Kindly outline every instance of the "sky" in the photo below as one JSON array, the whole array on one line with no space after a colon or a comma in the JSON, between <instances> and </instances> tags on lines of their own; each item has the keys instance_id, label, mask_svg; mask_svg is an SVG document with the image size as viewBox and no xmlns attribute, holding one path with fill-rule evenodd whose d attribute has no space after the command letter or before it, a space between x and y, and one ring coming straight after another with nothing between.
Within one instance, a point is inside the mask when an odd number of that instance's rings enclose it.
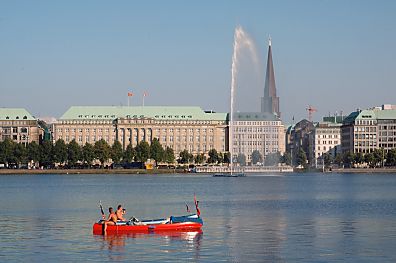
<instances>
[{"instance_id":1,"label":"sky","mask_svg":"<svg viewBox=\"0 0 396 263\"><path fill-rule=\"evenodd\" d=\"M260 110L259 98L263 96L264 88L261 82L264 78L269 34L272 39L272 50L277 90L284 124L291 123L294 115L296 121L307 117L306 106L311 105L317 109L313 120L337 113L348 114L358 108L362 109L385 104L396 104L396 1L333 0L329 1L253 1L172 1L72 1L14 1L0 0L0 107L24 107L36 117L51 116L59 118L70 106L99 105L127 105L127 93L132 91L131 105L141 105L143 92L148 92L144 105L161 106L199 106L206 110L229 113L230 101L231 69L235 28L240 25L255 43L260 67L253 67L248 58L241 61L237 96L242 102L238 111Z\"/></svg>"}]
</instances>

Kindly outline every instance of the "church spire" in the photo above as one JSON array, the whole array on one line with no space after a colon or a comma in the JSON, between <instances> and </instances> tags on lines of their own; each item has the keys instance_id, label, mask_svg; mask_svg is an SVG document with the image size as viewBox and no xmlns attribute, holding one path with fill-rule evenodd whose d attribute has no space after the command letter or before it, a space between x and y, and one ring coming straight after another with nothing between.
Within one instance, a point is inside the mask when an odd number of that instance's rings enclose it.
<instances>
[{"instance_id":1,"label":"church spire","mask_svg":"<svg viewBox=\"0 0 396 263\"><path fill-rule=\"evenodd\" d=\"M276 95L276 91L275 78L273 63L272 56L272 40L270 36L269 35L268 44L268 49L267 66L264 91L264 96L262 99L261 110L262 112L273 113L280 117L279 104L279 99Z\"/></svg>"}]
</instances>

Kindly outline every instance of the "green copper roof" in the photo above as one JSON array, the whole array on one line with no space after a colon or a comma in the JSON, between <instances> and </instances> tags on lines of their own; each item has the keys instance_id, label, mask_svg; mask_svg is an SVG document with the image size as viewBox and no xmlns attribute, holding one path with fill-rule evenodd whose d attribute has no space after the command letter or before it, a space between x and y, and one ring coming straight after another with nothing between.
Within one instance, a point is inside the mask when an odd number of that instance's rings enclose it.
<instances>
[{"instance_id":1,"label":"green copper roof","mask_svg":"<svg viewBox=\"0 0 396 263\"><path fill-rule=\"evenodd\" d=\"M112 120L118 118L151 118L161 120L216 120L225 121L227 117L227 113L223 113L205 112L199 107L154 106L77 106L72 106L63 114L60 120L93 119L107 119Z\"/></svg>"},{"instance_id":2,"label":"green copper roof","mask_svg":"<svg viewBox=\"0 0 396 263\"><path fill-rule=\"evenodd\" d=\"M279 119L275 114L264 112L237 112L233 114L235 122L236 121L279 121Z\"/></svg>"},{"instance_id":3,"label":"green copper roof","mask_svg":"<svg viewBox=\"0 0 396 263\"><path fill-rule=\"evenodd\" d=\"M32 116L26 109L22 108L0 108L0 120L36 120L36 119L32 117Z\"/></svg>"},{"instance_id":4,"label":"green copper roof","mask_svg":"<svg viewBox=\"0 0 396 263\"><path fill-rule=\"evenodd\" d=\"M356 119L361 120L374 120L372 119L381 120L392 119L396 119L396 110L390 110L372 109L368 109L370 110L365 110L353 112L344 120L344 123L348 124L355 121Z\"/></svg>"}]
</instances>

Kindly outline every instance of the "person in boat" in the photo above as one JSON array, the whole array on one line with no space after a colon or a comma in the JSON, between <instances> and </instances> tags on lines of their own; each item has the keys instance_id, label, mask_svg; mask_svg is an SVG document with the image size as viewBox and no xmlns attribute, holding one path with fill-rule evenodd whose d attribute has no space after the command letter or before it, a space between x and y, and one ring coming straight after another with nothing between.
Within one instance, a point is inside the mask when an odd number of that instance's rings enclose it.
<instances>
[{"instance_id":1,"label":"person in boat","mask_svg":"<svg viewBox=\"0 0 396 263\"><path fill-rule=\"evenodd\" d=\"M117 217L112 207L109 207L109 215L107 219L107 220L104 221L104 224L103 233L106 234L108 224L109 225L116 225L117 221Z\"/></svg>"},{"instance_id":2,"label":"person in boat","mask_svg":"<svg viewBox=\"0 0 396 263\"><path fill-rule=\"evenodd\" d=\"M119 204L117 208L116 214L117 220L122 221L126 221L125 217L124 219L124 215L126 212L125 208L124 210L121 204Z\"/></svg>"}]
</instances>

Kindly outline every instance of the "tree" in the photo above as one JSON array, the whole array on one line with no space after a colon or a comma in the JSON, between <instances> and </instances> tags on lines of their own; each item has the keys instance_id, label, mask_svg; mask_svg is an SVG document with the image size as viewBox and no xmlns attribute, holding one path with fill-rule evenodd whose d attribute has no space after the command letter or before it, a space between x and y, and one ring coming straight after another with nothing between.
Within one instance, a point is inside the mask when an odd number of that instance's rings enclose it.
<instances>
[{"instance_id":1,"label":"tree","mask_svg":"<svg viewBox=\"0 0 396 263\"><path fill-rule=\"evenodd\" d=\"M254 165L258 163L262 163L263 161L263 157L261 153L257 150L254 150L252 153L251 157L252 161L253 166Z\"/></svg>"},{"instance_id":2,"label":"tree","mask_svg":"<svg viewBox=\"0 0 396 263\"><path fill-rule=\"evenodd\" d=\"M91 166L93 161L95 158L95 151L94 146L88 143L87 143L83 146L82 153L84 162L88 164L89 168Z\"/></svg>"},{"instance_id":3,"label":"tree","mask_svg":"<svg viewBox=\"0 0 396 263\"><path fill-rule=\"evenodd\" d=\"M117 140L115 140L111 148L111 158L114 163L119 163L123 157L123 151L121 143Z\"/></svg>"},{"instance_id":4,"label":"tree","mask_svg":"<svg viewBox=\"0 0 396 263\"><path fill-rule=\"evenodd\" d=\"M33 160L33 162L39 162L40 158L40 145L39 145L34 141L27 145L27 152L28 158L29 160Z\"/></svg>"},{"instance_id":5,"label":"tree","mask_svg":"<svg viewBox=\"0 0 396 263\"><path fill-rule=\"evenodd\" d=\"M343 163L349 167L351 167L354 161L355 157L353 153L351 152L346 152L345 154L344 152L343 159Z\"/></svg>"},{"instance_id":6,"label":"tree","mask_svg":"<svg viewBox=\"0 0 396 263\"><path fill-rule=\"evenodd\" d=\"M291 165L291 154L289 152L285 152L281 158L281 163L285 163L287 165Z\"/></svg>"},{"instance_id":7,"label":"tree","mask_svg":"<svg viewBox=\"0 0 396 263\"><path fill-rule=\"evenodd\" d=\"M190 154L186 149L184 150L183 151L179 153L179 162L183 164L185 164L189 163L192 158L193 160L193 156L194 155Z\"/></svg>"},{"instance_id":8,"label":"tree","mask_svg":"<svg viewBox=\"0 0 396 263\"><path fill-rule=\"evenodd\" d=\"M246 157L243 153L239 153L237 157L237 163L241 164L239 165L241 166L245 166L246 164Z\"/></svg>"},{"instance_id":9,"label":"tree","mask_svg":"<svg viewBox=\"0 0 396 263\"><path fill-rule=\"evenodd\" d=\"M370 167L374 167L375 165L374 166L375 161L373 153L366 153L364 156L364 160Z\"/></svg>"},{"instance_id":10,"label":"tree","mask_svg":"<svg viewBox=\"0 0 396 263\"><path fill-rule=\"evenodd\" d=\"M123 158L123 162L127 162L128 163L133 161L136 155L136 152L134 147L130 144L126 147L126 150L124 151Z\"/></svg>"},{"instance_id":11,"label":"tree","mask_svg":"<svg viewBox=\"0 0 396 263\"><path fill-rule=\"evenodd\" d=\"M16 163L18 164L22 163L26 163L27 159L27 151L26 147L22 144L17 143L15 144L14 145L14 149L13 153L15 160Z\"/></svg>"},{"instance_id":12,"label":"tree","mask_svg":"<svg viewBox=\"0 0 396 263\"><path fill-rule=\"evenodd\" d=\"M230 157L230 152L225 152L224 154L224 158L223 162L226 163L230 163L231 158Z\"/></svg>"},{"instance_id":13,"label":"tree","mask_svg":"<svg viewBox=\"0 0 396 263\"><path fill-rule=\"evenodd\" d=\"M208 154L209 156L207 162L210 163L216 163L218 160L218 154L216 150L217 149L211 149Z\"/></svg>"},{"instance_id":14,"label":"tree","mask_svg":"<svg viewBox=\"0 0 396 263\"><path fill-rule=\"evenodd\" d=\"M274 152L276 153L271 153L266 156L264 162L265 166L274 166L279 164L281 157L280 153L278 152Z\"/></svg>"},{"instance_id":15,"label":"tree","mask_svg":"<svg viewBox=\"0 0 396 263\"><path fill-rule=\"evenodd\" d=\"M97 158L101 163L102 167L104 167L104 163L111 157L111 149L107 142L105 140L101 139L101 140L95 142L94 147L95 158Z\"/></svg>"},{"instance_id":16,"label":"tree","mask_svg":"<svg viewBox=\"0 0 396 263\"><path fill-rule=\"evenodd\" d=\"M354 160L355 163L358 164L362 164L364 162L364 158L363 154L359 152L360 153L356 153L354 157L355 157Z\"/></svg>"},{"instance_id":17,"label":"tree","mask_svg":"<svg viewBox=\"0 0 396 263\"><path fill-rule=\"evenodd\" d=\"M217 162L219 163L223 163L224 161L224 157L223 153L219 152L218 151L217 158Z\"/></svg>"},{"instance_id":18,"label":"tree","mask_svg":"<svg viewBox=\"0 0 396 263\"><path fill-rule=\"evenodd\" d=\"M330 166L333 160L332 156L330 156L332 155L328 153L324 153L322 157L323 159L324 165L328 167L329 166Z\"/></svg>"},{"instance_id":19,"label":"tree","mask_svg":"<svg viewBox=\"0 0 396 263\"><path fill-rule=\"evenodd\" d=\"M297 165L299 165L306 166L307 162L307 157L305 152L301 147L297 153L296 159Z\"/></svg>"},{"instance_id":20,"label":"tree","mask_svg":"<svg viewBox=\"0 0 396 263\"><path fill-rule=\"evenodd\" d=\"M54 147L52 142L50 141L43 141L41 145L40 146L40 161L39 159L40 164L44 166L49 167L53 166L54 160L53 149Z\"/></svg>"},{"instance_id":21,"label":"tree","mask_svg":"<svg viewBox=\"0 0 396 263\"><path fill-rule=\"evenodd\" d=\"M136 160L140 162L146 162L150 157L150 145L145 141L141 141L136 147L135 149L136 153Z\"/></svg>"},{"instance_id":22,"label":"tree","mask_svg":"<svg viewBox=\"0 0 396 263\"><path fill-rule=\"evenodd\" d=\"M392 148L394 149L390 149L387 154L386 159L386 164L390 166L396 166L396 148Z\"/></svg>"},{"instance_id":23,"label":"tree","mask_svg":"<svg viewBox=\"0 0 396 263\"><path fill-rule=\"evenodd\" d=\"M169 164L170 163L174 163L175 161L175 157L173 149L169 147L166 147L166 148L164 152L164 156L163 160L167 163Z\"/></svg>"},{"instance_id":24,"label":"tree","mask_svg":"<svg viewBox=\"0 0 396 263\"><path fill-rule=\"evenodd\" d=\"M205 157L203 153L199 154L197 154L194 159L194 162L197 164L201 164L205 161Z\"/></svg>"},{"instance_id":25,"label":"tree","mask_svg":"<svg viewBox=\"0 0 396 263\"><path fill-rule=\"evenodd\" d=\"M53 158L54 162L58 163L62 163L61 164L66 162L68 155L67 149L67 145L65 143L62 139L60 139L56 141L54 146L53 149Z\"/></svg>"},{"instance_id":26,"label":"tree","mask_svg":"<svg viewBox=\"0 0 396 263\"><path fill-rule=\"evenodd\" d=\"M7 138L2 142L0 142L0 162L3 163L9 164L10 163L15 163L14 152L15 142L8 138Z\"/></svg>"},{"instance_id":27,"label":"tree","mask_svg":"<svg viewBox=\"0 0 396 263\"><path fill-rule=\"evenodd\" d=\"M379 166L378 165L382 166L384 159L385 156L384 149L380 148L381 149L374 149L373 153L375 166Z\"/></svg>"},{"instance_id":28,"label":"tree","mask_svg":"<svg viewBox=\"0 0 396 263\"><path fill-rule=\"evenodd\" d=\"M337 154L335 157L334 161L337 165L341 166L343 162L343 154Z\"/></svg>"},{"instance_id":29,"label":"tree","mask_svg":"<svg viewBox=\"0 0 396 263\"><path fill-rule=\"evenodd\" d=\"M78 161L82 160L82 150L79 144L73 139L68 145L67 148L67 154L68 164L73 167L75 166Z\"/></svg>"},{"instance_id":30,"label":"tree","mask_svg":"<svg viewBox=\"0 0 396 263\"><path fill-rule=\"evenodd\" d=\"M157 163L163 161L164 157L164 150L162 146L157 138L154 138L150 146L150 158L155 160Z\"/></svg>"}]
</instances>

